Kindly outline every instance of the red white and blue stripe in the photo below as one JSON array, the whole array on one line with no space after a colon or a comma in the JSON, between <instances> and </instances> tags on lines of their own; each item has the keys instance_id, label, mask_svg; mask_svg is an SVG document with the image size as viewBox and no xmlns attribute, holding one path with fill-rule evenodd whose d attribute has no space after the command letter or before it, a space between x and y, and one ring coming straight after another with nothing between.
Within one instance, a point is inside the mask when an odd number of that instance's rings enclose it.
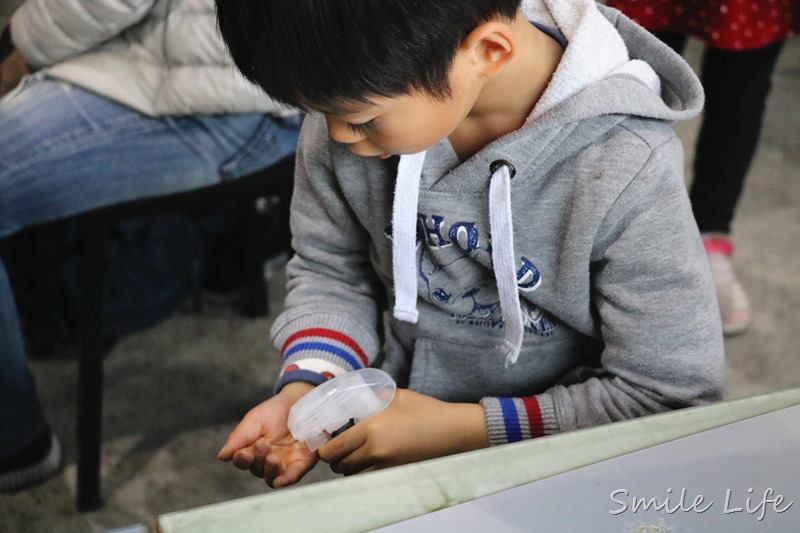
<instances>
[{"instance_id":1,"label":"red white and blue stripe","mask_svg":"<svg viewBox=\"0 0 800 533\"><path fill-rule=\"evenodd\" d=\"M521 398L484 398L481 402L485 409L490 433L490 440L492 444L510 443L546 435L539 402L535 396Z\"/></svg>"},{"instance_id":2,"label":"red white and blue stripe","mask_svg":"<svg viewBox=\"0 0 800 533\"><path fill-rule=\"evenodd\" d=\"M309 328L298 331L287 338L282 347L282 368L281 375L276 386L276 390L280 390L285 384L294 381L305 381L318 384L337 375L369 366L369 360L362 348L350 337L341 332L325 328Z\"/></svg>"}]
</instances>

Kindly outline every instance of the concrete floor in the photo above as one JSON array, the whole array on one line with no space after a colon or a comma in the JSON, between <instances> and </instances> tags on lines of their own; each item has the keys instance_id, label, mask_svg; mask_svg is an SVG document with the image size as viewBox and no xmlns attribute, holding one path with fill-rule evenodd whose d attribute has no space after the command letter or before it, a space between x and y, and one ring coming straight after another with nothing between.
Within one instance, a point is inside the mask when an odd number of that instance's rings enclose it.
<instances>
[{"instance_id":1,"label":"concrete floor","mask_svg":"<svg viewBox=\"0 0 800 533\"><path fill-rule=\"evenodd\" d=\"M11 495L0 495L0 532L77 532L100 531L141 523L151 523L160 514L270 491L256 479L214 459L217 451L242 414L271 391L277 356L267 337L272 318L246 320L224 307L209 306L198 316L182 310L157 326L122 340L107 358L105 369L105 434L102 466L104 505L99 511L81 514L75 510L75 412L76 366L74 358L55 358L31 362L50 421L64 446L65 466L62 474L28 491ZM751 298L755 324L746 334L725 340L728 366L726 398L736 398L800 386L800 344L791 335L800 330L800 246L800 106L796 105L800 87L800 39L787 44L778 66L761 142L738 213L734 231L738 247L735 265ZM687 147L687 171L698 121L676 126ZM279 275L271 282L274 311L280 310L283 276ZM0 28L17 1L4 0L0 5ZM307 482L333 477L322 466L314 471ZM695 45L686 54L695 66L700 48Z\"/></svg>"}]
</instances>

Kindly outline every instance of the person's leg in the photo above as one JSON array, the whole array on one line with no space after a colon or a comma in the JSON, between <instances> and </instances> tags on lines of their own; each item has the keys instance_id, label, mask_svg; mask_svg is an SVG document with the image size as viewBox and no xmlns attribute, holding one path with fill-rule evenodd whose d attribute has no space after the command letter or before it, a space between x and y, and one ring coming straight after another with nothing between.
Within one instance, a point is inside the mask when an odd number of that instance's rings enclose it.
<instances>
[{"instance_id":1,"label":"person's leg","mask_svg":"<svg viewBox=\"0 0 800 533\"><path fill-rule=\"evenodd\" d=\"M0 105L0 238L38 223L59 219L97 208L139 198L157 196L197 188L240 176L271 164L292 153L296 144L297 128L287 128L267 115L253 114L152 118L83 90L51 80L30 81L28 87Z\"/></svg>"},{"instance_id":2,"label":"person's leg","mask_svg":"<svg viewBox=\"0 0 800 533\"><path fill-rule=\"evenodd\" d=\"M151 118L78 88L49 79L37 78L28 81L21 90L0 101L0 239L30 226L129 200L187 190L238 177L271 164L294 152L298 130L261 114ZM0 263L0 468L5 459L19 452L39 436L46 425L26 363L24 349L12 293L5 268Z\"/></svg>"},{"instance_id":3,"label":"person's leg","mask_svg":"<svg viewBox=\"0 0 800 533\"><path fill-rule=\"evenodd\" d=\"M766 102L771 86L771 76L783 43L779 41L763 48L745 51L727 51L707 47L700 76L706 92L706 105L695 151L694 176L690 191L690 197L695 217L707 250L715 283L724 334L735 334L744 331L751 322L750 306L745 292L734 271L732 260L734 249L730 236L731 225L749 167L758 142Z\"/></svg>"},{"instance_id":4,"label":"person's leg","mask_svg":"<svg viewBox=\"0 0 800 533\"><path fill-rule=\"evenodd\" d=\"M779 41L763 48L744 51L728 51L707 47L703 60L700 78L706 93L706 101L701 128L698 135L694 165L694 175L690 195L696 219L701 232L729 233L735 209L742 191L745 178L758 142L766 100L771 87L771 76L784 41Z\"/></svg>"},{"instance_id":5,"label":"person's leg","mask_svg":"<svg viewBox=\"0 0 800 533\"><path fill-rule=\"evenodd\" d=\"M18 451L31 442L47 428L38 400L32 377L28 370L25 359L22 339L13 296L4 265L0 260L0 459Z\"/></svg>"},{"instance_id":6,"label":"person's leg","mask_svg":"<svg viewBox=\"0 0 800 533\"><path fill-rule=\"evenodd\" d=\"M58 471L61 460L60 446L48 427L36 393L34 382L26 364L18 320L6 271L0 260L0 491L15 490L45 479Z\"/></svg>"}]
</instances>

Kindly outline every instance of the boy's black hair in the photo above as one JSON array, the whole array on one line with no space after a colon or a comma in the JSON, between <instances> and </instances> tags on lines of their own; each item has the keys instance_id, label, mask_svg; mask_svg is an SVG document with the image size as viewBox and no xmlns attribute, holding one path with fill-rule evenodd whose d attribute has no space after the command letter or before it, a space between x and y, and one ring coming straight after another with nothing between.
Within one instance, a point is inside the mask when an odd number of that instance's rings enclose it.
<instances>
[{"instance_id":1,"label":"boy's black hair","mask_svg":"<svg viewBox=\"0 0 800 533\"><path fill-rule=\"evenodd\" d=\"M419 90L440 99L450 95L449 72L460 42L479 24L500 17L513 20L522 0L215 0L221 33L239 70L276 100L303 109L346 110L341 107L346 102L368 102L373 95L391 97Z\"/></svg>"}]
</instances>

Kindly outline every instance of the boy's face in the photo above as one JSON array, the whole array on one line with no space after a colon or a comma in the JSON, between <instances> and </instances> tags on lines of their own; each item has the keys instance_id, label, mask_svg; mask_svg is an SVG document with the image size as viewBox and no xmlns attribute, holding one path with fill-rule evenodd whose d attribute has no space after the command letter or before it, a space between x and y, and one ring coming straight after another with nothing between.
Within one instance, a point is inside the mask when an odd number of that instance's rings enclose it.
<instances>
[{"instance_id":1,"label":"boy's face","mask_svg":"<svg viewBox=\"0 0 800 533\"><path fill-rule=\"evenodd\" d=\"M451 133L459 126L471 111L480 91L480 79L471 75L469 69L462 69L458 57L451 71L450 81L451 95L443 99L438 99L425 93L418 92L392 97L375 97L367 104L360 103L349 105L346 114L325 114L330 137L335 141L348 145L352 153L360 156L385 158L393 155L417 153L432 146Z\"/></svg>"}]
</instances>

